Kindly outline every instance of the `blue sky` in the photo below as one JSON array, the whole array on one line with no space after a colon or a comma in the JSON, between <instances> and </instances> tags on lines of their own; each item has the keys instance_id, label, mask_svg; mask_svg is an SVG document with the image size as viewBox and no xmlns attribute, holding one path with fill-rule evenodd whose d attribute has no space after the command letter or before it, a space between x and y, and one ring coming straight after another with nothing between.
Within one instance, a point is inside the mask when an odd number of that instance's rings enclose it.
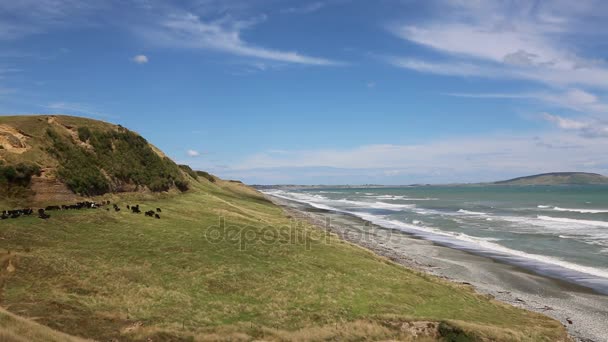
<instances>
[{"instance_id":1,"label":"blue sky","mask_svg":"<svg viewBox=\"0 0 608 342\"><path fill-rule=\"evenodd\" d=\"M104 1L62 0L0 1L0 114L56 113L78 115L114 122L139 132L177 161L229 178L241 179L249 183L292 183L315 184L370 183L393 184L483 181L550 171L588 171L608 174L608 30L608 6L602 1L474 1L325 0L311 1L265 0L194 0L175 2L159 0Z\"/></svg>"}]
</instances>

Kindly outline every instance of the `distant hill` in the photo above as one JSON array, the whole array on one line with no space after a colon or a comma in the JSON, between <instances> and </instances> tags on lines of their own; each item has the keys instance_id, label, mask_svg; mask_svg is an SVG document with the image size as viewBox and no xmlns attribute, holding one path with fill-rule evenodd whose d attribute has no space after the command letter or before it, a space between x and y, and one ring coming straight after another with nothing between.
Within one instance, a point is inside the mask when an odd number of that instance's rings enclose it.
<instances>
[{"instance_id":1,"label":"distant hill","mask_svg":"<svg viewBox=\"0 0 608 342\"><path fill-rule=\"evenodd\" d=\"M141 136L121 126L90 119L58 115L41 115L37 116L0 116L0 198L18 203L57 201L65 201L109 193L150 191L155 193L174 189L184 191L188 189L188 170L181 168L158 149L149 143Z\"/></svg>"},{"instance_id":2,"label":"distant hill","mask_svg":"<svg viewBox=\"0 0 608 342\"><path fill-rule=\"evenodd\" d=\"M523 177L520 177L508 180L495 182L494 184L507 185L555 185L578 184L582 185L587 184L608 184L608 177L595 173L573 172L557 172L553 173L547 173Z\"/></svg>"}]
</instances>

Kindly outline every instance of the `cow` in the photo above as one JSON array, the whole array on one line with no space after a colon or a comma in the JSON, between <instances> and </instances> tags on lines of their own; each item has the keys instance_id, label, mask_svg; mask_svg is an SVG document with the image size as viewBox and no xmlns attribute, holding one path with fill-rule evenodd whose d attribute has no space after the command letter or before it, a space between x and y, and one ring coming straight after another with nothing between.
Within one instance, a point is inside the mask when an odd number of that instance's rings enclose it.
<instances>
[{"instance_id":1,"label":"cow","mask_svg":"<svg viewBox=\"0 0 608 342\"><path fill-rule=\"evenodd\" d=\"M137 206L131 206L131 209L132 213L137 213L137 214L141 213L141 211L139 207L139 205L135 205Z\"/></svg>"},{"instance_id":2,"label":"cow","mask_svg":"<svg viewBox=\"0 0 608 342\"><path fill-rule=\"evenodd\" d=\"M155 214L154 216L156 219L160 219L161 218L159 214Z\"/></svg>"},{"instance_id":3,"label":"cow","mask_svg":"<svg viewBox=\"0 0 608 342\"><path fill-rule=\"evenodd\" d=\"M150 211L145 212L145 215L150 217L154 217L155 214L153 210L148 210Z\"/></svg>"},{"instance_id":4,"label":"cow","mask_svg":"<svg viewBox=\"0 0 608 342\"><path fill-rule=\"evenodd\" d=\"M161 208L156 208L156 212L159 213L163 212L162 211Z\"/></svg>"},{"instance_id":5,"label":"cow","mask_svg":"<svg viewBox=\"0 0 608 342\"><path fill-rule=\"evenodd\" d=\"M38 212L38 217L45 220L50 218L50 215L46 214L44 209L39 209Z\"/></svg>"}]
</instances>

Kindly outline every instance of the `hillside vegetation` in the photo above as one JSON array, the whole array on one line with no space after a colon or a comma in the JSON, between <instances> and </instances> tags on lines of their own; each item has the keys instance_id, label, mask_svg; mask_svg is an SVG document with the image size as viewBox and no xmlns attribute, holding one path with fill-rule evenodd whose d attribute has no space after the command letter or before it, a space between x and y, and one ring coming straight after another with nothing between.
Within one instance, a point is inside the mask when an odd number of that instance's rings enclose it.
<instances>
[{"instance_id":1,"label":"hillside vegetation","mask_svg":"<svg viewBox=\"0 0 608 342\"><path fill-rule=\"evenodd\" d=\"M548 173L529 176L516 178L508 180L496 182L493 184L508 185L576 185L599 184L608 184L608 177L599 174L578 172L559 172L555 173Z\"/></svg>"},{"instance_id":2,"label":"hillside vegetation","mask_svg":"<svg viewBox=\"0 0 608 342\"><path fill-rule=\"evenodd\" d=\"M191 190L181 193L131 192L105 195L93 199L112 200L122 211L100 209L53 211L50 219L44 220L32 216L0 221L0 304L6 311L0 309L0 341L76 341L80 338L127 341L315 341L324 340L347 341L378 340L431 341L567 341L566 331L560 323L545 316L506 305L476 293L470 288L409 270L304 222L296 222L256 191L236 181L228 181L180 166ZM139 204L143 211L160 209L160 220L132 213L125 206ZM44 157L55 158L45 152Z\"/></svg>"},{"instance_id":3,"label":"hillside vegetation","mask_svg":"<svg viewBox=\"0 0 608 342\"><path fill-rule=\"evenodd\" d=\"M32 182L39 182L41 179L62 184L74 194L80 196L96 196L108 193L142 191L160 192L175 189L182 191L188 190L188 183L184 174L177 165L139 135L121 126L88 119L65 116L19 116L17 117L0 117L0 196L23 202L36 202L36 190L32 188ZM10 177L12 170L23 170L27 172L12 172L22 176L18 178ZM46 199L38 198L40 202Z\"/></svg>"}]
</instances>

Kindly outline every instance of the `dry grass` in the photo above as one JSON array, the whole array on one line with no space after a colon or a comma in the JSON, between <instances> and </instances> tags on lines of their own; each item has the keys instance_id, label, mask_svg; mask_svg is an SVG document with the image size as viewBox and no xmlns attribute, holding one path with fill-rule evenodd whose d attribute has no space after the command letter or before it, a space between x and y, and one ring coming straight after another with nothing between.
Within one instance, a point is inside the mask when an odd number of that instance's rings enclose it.
<instances>
[{"instance_id":1,"label":"dry grass","mask_svg":"<svg viewBox=\"0 0 608 342\"><path fill-rule=\"evenodd\" d=\"M55 342L80 342L91 341L84 339L75 337L64 334L29 320L19 317L0 308L0 342L31 342L36 341Z\"/></svg>"}]
</instances>

